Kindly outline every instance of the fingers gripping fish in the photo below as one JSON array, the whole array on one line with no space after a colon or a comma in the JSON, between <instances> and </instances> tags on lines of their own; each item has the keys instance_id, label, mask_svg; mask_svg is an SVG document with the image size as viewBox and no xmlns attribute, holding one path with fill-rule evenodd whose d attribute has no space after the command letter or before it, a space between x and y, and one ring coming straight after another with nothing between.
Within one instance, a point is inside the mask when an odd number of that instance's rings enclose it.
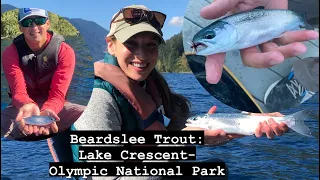
<instances>
[{"instance_id":1,"label":"fingers gripping fish","mask_svg":"<svg viewBox=\"0 0 320 180\"><path fill-rule=\"evenodd\" d=\"M308 112L304 110L305 111L300 111L293 114L281 117L261 116L256 116L245 114L236 113L232 114L221 113L207 114L190 117L187 121L186 126L191 127L197 127L210 130L214 130L221 129L228 133L244 135L253 135L260 122L262 122L270 118L272 118L278 123L282 122L286 124L289 128L298 133L305 136L311 136L311 130L304 124L304 120L308 117Z\"/></svg>"}]
</instances>

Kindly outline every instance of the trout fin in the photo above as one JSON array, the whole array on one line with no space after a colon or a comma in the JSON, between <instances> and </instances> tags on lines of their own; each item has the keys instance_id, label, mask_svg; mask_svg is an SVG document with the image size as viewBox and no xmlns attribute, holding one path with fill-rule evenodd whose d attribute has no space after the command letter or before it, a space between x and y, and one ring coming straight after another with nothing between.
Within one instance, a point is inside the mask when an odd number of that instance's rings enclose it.
<instances>
[{"instance_id":1,"label":"trout fin","mask_svg":"<svg viewBox=\"0 0 320 180\"><path fill-rule=\"evenodd\" d=\"M287 115L286 119L288 119L287 123L286 123L289 128L298 133L305 136L312 137L311 131L308 127L304 122L308 117L310 112L311 111L305 110L304 110L288 115Z\"/></svg>"}]
</instances>

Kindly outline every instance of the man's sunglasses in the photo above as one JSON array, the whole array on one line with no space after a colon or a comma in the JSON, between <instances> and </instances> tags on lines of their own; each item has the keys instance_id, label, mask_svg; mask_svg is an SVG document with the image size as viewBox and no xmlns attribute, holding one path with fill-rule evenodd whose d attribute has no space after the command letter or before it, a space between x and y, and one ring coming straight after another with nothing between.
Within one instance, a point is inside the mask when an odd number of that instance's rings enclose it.
<instances>
[{"instance_id":1,"label":"man's sunglasses","mask_svg":"<svg viewBox=\"0 0 320 180\"><path fill-rule=\"evenodd\" d=\"M47 19L48 18L42 17L37 17L35 18L27 18L21 21L20 23L22 27L31 27L33 22L37 25L42 25L46 23Z\"/></svg>"},{"instance_id":2,"label":"man's sunglasses","mask_svg":"<svg viewBox=\"0 0 320 180\"><path fill-rule=\"evenodd\" d=\"M147 11L142 9L130 8L123 8L115 15L110 24L110 28L111 28L111 24L115 22L124 21L129 24L137 24L141 22L147 22L157 29L159 29L159 30L163 27L166 17L166 15L160 12L154 11ZM122 12L124 18L123 19L115 20Z\"/></svg>"}]
</instances>

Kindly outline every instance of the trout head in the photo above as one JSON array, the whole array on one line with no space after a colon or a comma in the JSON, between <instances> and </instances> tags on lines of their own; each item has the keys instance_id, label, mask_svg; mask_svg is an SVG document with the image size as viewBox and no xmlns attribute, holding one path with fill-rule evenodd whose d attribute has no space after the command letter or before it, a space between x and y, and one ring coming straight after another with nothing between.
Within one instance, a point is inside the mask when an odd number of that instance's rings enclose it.
<instances>
[{"instance_id":1,"label":"trout head","mask_svg":"<svg viewBox=\"0 0 320 180\"><path fill-rule=\"evenodd\" d=\"M196 55L200 55L204 56L225 52L236 43L237 39L237 32L235 28L230 24L226 22L217 20L219 21L217 21L199 31L194 37L193 40L193 44L191 48L195 49Z\"/></svg>"},{"instance_id":2,"label":"trout head","mask_svg":"<svg viewBox=\"0 0 320 180\"><path fill-rule=\"evenodd\" d=\"M208 128L208 115L206 114L204 115L198 115L190 117L186 120L186 126L190 127L194 127L206 129Z\"/></svg>"}]
</instances>

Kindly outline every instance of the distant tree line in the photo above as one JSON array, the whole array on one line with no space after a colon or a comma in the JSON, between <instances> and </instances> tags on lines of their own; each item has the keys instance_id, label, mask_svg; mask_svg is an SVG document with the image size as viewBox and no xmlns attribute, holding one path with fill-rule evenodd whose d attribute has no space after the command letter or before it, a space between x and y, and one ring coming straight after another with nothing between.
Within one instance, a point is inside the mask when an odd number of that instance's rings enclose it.
<instances>
[{"instance_id":1,"label":"distant tree line","mask_svg":"<svg viewBox=\"0 0 320 180\"><path fill-rule=\"evenodd\" d=\"M189 68L187 60L185 55L184 54L184 50L182 38L182 33L178 33L180 34L175 35L171 38L167 40L165 44L161 44L159 48L159 54L158 61L156 67L160 72L191 72L190 68Z\"/></svg>"},{"instance_id":2,"label":"distant tree line","mask_svg":"<svg viewBox=\"0 0 320 180\"><path fill-rule=\"evenodd\" d=\"M18 9L14 9L16 10L11 10L1 14L1 38L13 38L20 34L21 34L18 23ZM78 30L68 21L61 17L56 14L49 12L50 27L50 31L51 30L63 36L77 36L80 34Z\"/></svg>"}]
</instances>

